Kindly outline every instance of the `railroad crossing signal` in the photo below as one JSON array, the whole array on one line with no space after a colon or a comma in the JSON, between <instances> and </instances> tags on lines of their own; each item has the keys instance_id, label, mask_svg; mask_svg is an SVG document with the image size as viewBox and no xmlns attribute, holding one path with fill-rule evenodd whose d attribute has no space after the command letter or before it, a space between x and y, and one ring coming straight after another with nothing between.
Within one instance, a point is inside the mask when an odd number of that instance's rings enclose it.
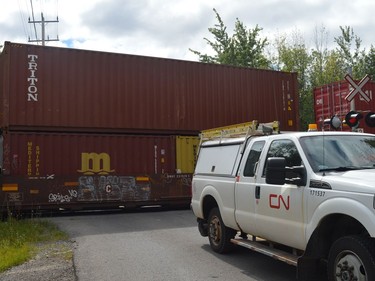
<instances>
[{"instance_id":1,"label":"railroad crossing signal","mask_svg":"<svg viewBox=\"0 0 375 281\"><path fill-rule=\"evenodd\" d=\"M359 121L364 117L362 113L360 112L354 111L350 111L345 117L345 122L349 127L353 128L357 128L359 125ZM365 117L365 121L368 127L375 127L375 112L368 112ZM339 126L335 126L334 118L335 116L330 120L329 121L328 125L329 123L333 128L337 129L338 127Z\"/></svg>"},{"instance_id":2,"label":"railroad crossing signal","mask_svg":"<svg viewBox=\"0 0 375 281\"><path fill-rule=\"evenodd\" d=\"M348 126L352 128L354 127L354 128L358 127L359 123L359 120L363 118L363 116L362 114L355 111L350 111L345 117L345 121Z\"/></svg>"},{"instance_id":3,"label":"railroad crossing signal","mask_svg":"<svg viewBox=\"0 0 375 281\"><path fill-rule=\"evenodd\" d=\"M353 89L345 98L348 102L352 101L355 96L359 93L366 102L368 102L371 100L369 96L362 90L362 87L370 80L370 76L368 75L365 76L359 83L359 84L356 83L348 73L345 77L345 78L350 84L353 88Z\"/></svg>"},{"instance_id":4,"label":"railroad crossing signal","mask_svg":"<svg viewBox=\"0 0 375 281\"><path fill-rule=\"evenodd\" d=\"M365 120L366 124L370 127L375 127L375 112L370 112L366 115Z\"/></svg>"}]
</instances>

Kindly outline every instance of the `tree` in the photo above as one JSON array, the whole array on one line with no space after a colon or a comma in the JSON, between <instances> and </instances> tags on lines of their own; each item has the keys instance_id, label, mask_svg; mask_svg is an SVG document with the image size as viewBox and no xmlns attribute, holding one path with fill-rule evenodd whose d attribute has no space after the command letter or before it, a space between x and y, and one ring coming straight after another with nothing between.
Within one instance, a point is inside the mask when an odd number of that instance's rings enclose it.
<instances>
[{"instance_id":1,"label":"tree","mask_svg":"<svg viewBox=\"0 0 375 281\"><path fill-rule=\"evenodd\" d=\"M279 70L298 73L298 82L300 103L299 104L300 112L299 112L301 123L301 128L307 128L308 124L312 122L314 119L313 100L312 91L309 80L309 70L311 63L311 57L305 44L304 40L298 31L293 33L290 42L285 35L278 38L276 40L277 58L275 59L277 67Z\"/></svg>"},{"instance_id":2,"label":"tree","mask_svg":"<svg viewBox=\"0 0 375 281\"><path fill-rule=\"evenodd\" d=\"M361 44L362 40L358 36L354 34L353 28L349 26L344 27L340 26L341 33L343 33L338 37L333 39L338 45L337 50L340 56L343 60L347 72L351 72L353 78L357 79L361 79L365 74L365 59L366 55L365 54L365 49L361 50Z\"/></svg>"},{"instance_id":3,"label":"tree","mask_svg":"<svg viewBox=\"0 0 375 281\"><path fill-rule=\"evenodd\" d=\"M328 44L328 33L325 27L323 25L320 29L316 28L314 37L315 49L311 50L310 82L312 89L319 86L330 83L335 81L342 80L346 72L345 67L345 63L341 58L339 53L335 50L328 50L327 46Z\"/></svg>"},{"instance_id":4,"label":"tree","mask_svg":"<svg viewBox=\"0 0 375 281\"><path fill-rule=\"evenodd\" d=\"M247 30L243 23L236 19L234 34L232 38L234 53L234 57L235 65L240 66L258 68L269 68L269 61L264 55L264 49L267 44L267 39L258 39L259 34L262 29L258 25L253 29Z\"/></svg>"},{"instance_id":5,"label":"tree","mask_svg":"<svg viewBox=\"0 0 375 281\"><path fill-rule=\"evenodd\" d=\"M269 60L264 55L264 50L268 43L266 38L262 39L259 38L261 29L258 25L253 29L247 29L242 22L241 23L237 17L235 24L234 32L233 36L229 36L227 32L227 28L223 22L218 12L213 8L218 22L215 26L208 29L210 33L214 36L214 40L212 41L204 37L204 39L212 48L215 53L213 56L207 55L195 50L189 49L190 51L199 56L199 61L207 63L214 63L223 64L246 67L263 68L269 68Z\"/></svg>"},{"instance_id":6,"label":"tree","mask_svg":"<svg viewBox=\"0 0 375 281\"><path fill-rule=\"evenodd\" d=\"M228 35L226 31L226 27L216 9L213 9L216 15L218 22L214 27L208 28L209 32L214 35L215 41L213 42L205 37L204 39L212 48L216 52L215 56L210 56L206 54L203 54L200 52L189 48L190 51L199 56L199 61L207 63L220 63L220 60L224 58L224 57L228 57L231 51L231 40Z\"/></svg>"},{"instance_id":7,"label":"tree","mask_svg":"<svg viewBox=\"0 0 375 281\"><path fill-rule=\"evenodd\" d=\"M372 44L369 53L366 55L365 60L365 73L369 75L373 79L371 80L375 81L375 48Z\"/></svg>"}]
</instances>

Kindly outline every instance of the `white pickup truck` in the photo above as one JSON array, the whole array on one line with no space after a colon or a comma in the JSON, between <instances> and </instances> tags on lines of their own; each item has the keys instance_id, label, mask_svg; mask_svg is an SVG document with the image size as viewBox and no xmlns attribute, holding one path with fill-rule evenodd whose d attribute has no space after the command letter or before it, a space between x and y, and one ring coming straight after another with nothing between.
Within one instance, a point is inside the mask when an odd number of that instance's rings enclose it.
<instances>
[{"instance_id":1,"label":"white pickup truck","mask_svg":"<svg viewBox=\"0 0 375 281\"><path fill-rule=\"evenodd\" d=\"M317 132L279 133L260 136L249 135L244 137L224 138L202 142L192 183L192 196L191 207L197 219L199 230L202 236L208 236L211 247L215 252L224 253L239 245L266 254L297 267L297 278L303 280L324 280L327 276L329 280L353 281L358 280L375 281L375 135L359 133L327 132Z\"/></svg>"}]
</instances>

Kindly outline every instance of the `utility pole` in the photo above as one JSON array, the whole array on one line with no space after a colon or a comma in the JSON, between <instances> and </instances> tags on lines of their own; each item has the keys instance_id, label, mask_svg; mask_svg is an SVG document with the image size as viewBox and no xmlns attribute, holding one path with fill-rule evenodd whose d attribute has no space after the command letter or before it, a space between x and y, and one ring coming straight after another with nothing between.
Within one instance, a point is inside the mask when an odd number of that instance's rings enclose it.
<instances>
[{"instance_id":1,"label":"utility pole","mask_svg":"<svg viewBox=\"0 0 375 281\"><path fill-rule=\"evenodd\" d=\"M58 18L57 16L56 20L45 20L42 12L41 14L41 20L39 21L34 21L36 20L31 21L29 17L29 19L28 23L34 24L39 23L41 24L42 34L42 38L40 39L31 40L30 38L30 36L28 41L31 42L42 42L42 45L45 46L45 42L52 41L59 41L58 34L56 38L50 39L48 35L46 39L45 32L45 25L48 23L59 23Z\"/></svg>"}]
</instances>

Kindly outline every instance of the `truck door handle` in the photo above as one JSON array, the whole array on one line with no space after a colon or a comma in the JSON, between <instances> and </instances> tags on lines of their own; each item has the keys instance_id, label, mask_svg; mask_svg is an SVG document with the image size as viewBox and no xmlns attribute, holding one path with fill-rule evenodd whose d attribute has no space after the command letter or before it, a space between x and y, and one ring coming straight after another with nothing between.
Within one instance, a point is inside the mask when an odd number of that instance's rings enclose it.
<instances>
[{"instance_id":1,"label":"truck door handle","mask_svg":"<svg viewBox=\"0 0 375 281\"><path fill-rule=\"evenodd\" d=\"M256 199L260 199L260 186L256 186L255 191L255 197Z\"/></svg>"}]
</instances>

